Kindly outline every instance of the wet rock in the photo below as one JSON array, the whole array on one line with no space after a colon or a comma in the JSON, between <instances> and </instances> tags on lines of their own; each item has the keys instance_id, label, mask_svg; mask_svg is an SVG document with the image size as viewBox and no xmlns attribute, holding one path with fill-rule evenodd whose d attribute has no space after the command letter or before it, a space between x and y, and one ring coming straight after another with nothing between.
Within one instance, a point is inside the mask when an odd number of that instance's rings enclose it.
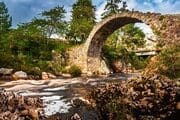
<instances>
[{"instance_id":1,"label":"wet rock","mask_svg":"<svg viewBox=\"0 0 180 120\"><path fill-rule=\"evenodd\" d=\"M62 78L63 77L69 78L72 77L71 74L66 74L68 73L64 74L66 73L62 74Z\"/></svg>"},{"instance_id":2,"label":"wet rock","mask_svg":"<svg viewBox=\"0 0 180 120\"><path fill-rule=\"evenodd\" d=\"M13 77L10 75L4 75L0 77L0 79L5 80L13 80Z\"/></svg>"},{"instance_id":3,"label":"wet rock","mask_svg":"<svg viewBox=\"0 0 180 120\"><path fill-rule=\"evenodd\" d=\"M71 118L71 120L82 120L78 113L75 113Z\"/></svg>"},{"instance_id":4,"label":"wet rock","mask_svg":"<svg viewBox=\"0 0 180 120\"><path fill-rule=\"evenodd\" d=\"M113 69L115 72L116 73L122 73L124 69L122 62L119 60L114 61L112 63Z\"/></svg>"},{"instance_id":5,"label":"wet rock","mask_svg":"<svg viewBox=\"0 0 180 120\"><path fill-rule=\"evenodd\" d=\"M4 90L5 89L0 87L0 92L3 92Z\"/></svg>"},{"instance_id":6,"label":"wet rock","mask_svg":"<svg viewBox=\"0 0 180 120\"><path fill-rule=\"evenodd\" d=\"M49 78L47 73L46 72L42 72L42 79L44 80L48 80Z\"/></svg>"},{"instance_id":7,"label":"wet rock","mask_svg":"<svg viewBox=\"0 0 180 120\"><path fill-rule=\"evenodd\" d=\"M13 69L4 68L0 68L0 75L11 75L13 71Z\"/></svg>"},{"instance_id":8,"label":"wet rock","mask_svg":"<svg viewBox=\"0 0 180 120\"><path fill-rule=\"evenodd\" d=\"M47 73L48 77L48 78L52 79L56 79L56 76L51 73Z\"/></svg>"},{"instance_id":9,"label":"wet rock","mask_svg":"<svg viewBox=\"0 0 180 120\"><path fill-rule=\"evenodd\" d=\"M180 102L178 102L176 106L176 109L179 110L180 110Z\"/></svg>"},{"instance_id":10,"label":"wet rock","mask_svg":"<svg viewBox=\"0 0 180 120\"><path fill-rule=\"evenodd\" d=\"M47 118L47 120L62 120L60 116L61 116L60 113L55 113L57 114L52 115Z\"/></svg>"},{"instance_id":11,"label":"wet rock","mask_svg":"<svg viewBox=\"0 0 180 120\"><path fill-rule=\"evenodd\" d=\"M18 71L16 72L12 75L12 76L14 80L25 79L29 78L28 77L27 73L22 71Z\"/></svg>"},{"instance_id":12,"label":"wet rock","mask_svg":"<svg viewBox=\"0 0 180 120\"><path fill-rule=\"evenodd\" d=\"M43 72L42 73L42 78L43 80L56 79L57 77L51 73Z\"/></svg>"},{"instance_id":13,"label":"wet rock","mask_svg":"<svg viewBox=\"0 0 180 120\"><path fill-rule=\"evenodd\" d=\"M1 93L0 91L0 120L26 120L24 119L31 120L45 120L46 118L46 117L42 108L43 106L42 100L41 100L38 98L29 98L21 96L15 93L11 92L2 91Z\"/></svg>"},{"instance_id":14,"label":"wet rock","mask_svg":"<svg viewBox=\"0 0 180 120\"><path fill-rule=\"evenodd\" d=\"M177 82L161 75L151 74L151 75L139 77L137 78L124 81L119 84L109 84L103 87L99 88L97 87L93 90L91 95L96 104L97 107L104 119L106 118L110 118L117 117L119 113L123 113L124 116L133 114L134 118L134 119L143 120L152 120L159 119L171 119L172 117L177 115L177 113L179 106L178 104L179 100L177 99L179 95L178 91L180 90L177 84L176 85ZM114 107L113 109L111 108Z\"/></svg>"}]
</instances>

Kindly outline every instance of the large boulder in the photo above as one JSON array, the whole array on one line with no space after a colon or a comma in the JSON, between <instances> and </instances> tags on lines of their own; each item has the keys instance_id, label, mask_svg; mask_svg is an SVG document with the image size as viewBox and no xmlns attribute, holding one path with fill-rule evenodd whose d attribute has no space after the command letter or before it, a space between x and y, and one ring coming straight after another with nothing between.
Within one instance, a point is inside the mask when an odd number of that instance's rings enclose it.
<instances>
[{"instance_id":1,"label":"large boulder","mask_svg":"<svg viewBox=\"0 0 180 120\"><path fill-rule=\"evenodd\" d=\"M13 69L4 68L0 68L0 75L11 75L13 73Z\"/></svg>"},{"instance_id":2,"label":"large boulder","mask_svg":"<svg viewBox=\"0 0 180 120\"><path fill-rule=\"evenodd\" d=\"M14 80L25 79L29 78L28 77L27 73L26 73L22 71L19 71L15 72L12 76Z\"/></svg>"}]
</instances>

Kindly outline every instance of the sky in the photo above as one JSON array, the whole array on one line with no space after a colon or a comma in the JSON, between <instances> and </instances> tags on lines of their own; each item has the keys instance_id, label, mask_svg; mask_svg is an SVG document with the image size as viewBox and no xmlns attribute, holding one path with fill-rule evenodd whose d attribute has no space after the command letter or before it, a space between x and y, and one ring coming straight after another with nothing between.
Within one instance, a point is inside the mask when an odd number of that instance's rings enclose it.
<instances>
[{"instance_id":1,"label":"sky","mask_svg":"<svg viewBox=\"0 0 180 120\"><path fill-rule=\"evenodd\" d=\"M41 11L50 9L58 5L60 6L64 6L67 12L66 17L67 21L71 19L71 7L73 3L75 3L76 0L0 0L1 1L5 2L5 3L9 10L9 12L13 19L13 25L14 27L18 25L16 24L27 22L31 20L33 18L38 16ZM180 0L125 0L127 1L128 9L132 9L144 12L148 12L148 11L152 12L156 12L164 14L180 14ZM106 4L106 0L92 0L94 6L95 4L96 8L96 15L97 21L100 21L101 15L103 13L105 4Z\"/></svg>"}]
</instances>

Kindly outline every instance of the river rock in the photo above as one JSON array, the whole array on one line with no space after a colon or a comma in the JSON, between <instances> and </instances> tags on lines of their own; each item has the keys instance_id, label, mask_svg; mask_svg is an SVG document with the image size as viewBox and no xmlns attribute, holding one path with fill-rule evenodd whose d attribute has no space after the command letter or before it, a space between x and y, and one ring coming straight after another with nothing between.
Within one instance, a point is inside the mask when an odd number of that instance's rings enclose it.
<instances>
[{"instance_id":1,"label":"river rock","mask_svg":"<svg viewBox=\"0 0 180 120\"><path fill-rule=\"evenodd\" d=\"M42 73L42 78L43 80L56 79L56 76L51 73L43 72Z\"/></svg>"},{"instance_id":2,"label":"river rock","mask_svg":"<svg viewBox=\"0 0 180 120\"><path fill-rule=\"evenodd\" d=\"M71 118L71 120L82 120L79 114L77 113L75 113Z\"/></svg>"},{"instance_id":3,"label":"river rock","mask_svg":"<svg viewBox=\"0 0 180 120\"><path fill-rule=\"evenodd\" d=\"M116 84L108 84L102 87L98 86L95 87L91 94L92 97L95 102L98 109L100 111L103 118L106 119L110 118L117 119L116 117L120 113L125 112L127 109L127 114L132 117L132 116L136 118L133 119L142 120L163 120L168 119L173 120L178 113L179 107L180 109L179 98L179 90L180 90L176 82L176 81L170 79L164 76L156 74L148 74L150 75L145 75L135 78L126 80ZM111 104L116 106L115 110L110 110L109 108ZM120 108L125 107L122 109Z\"/></svg>"},{"instance_id":4,"label":"river rock","mask_svg":"<svg viewBox=\"0 0 180 120\"><path fill-rule=\"evenodd\" d=\"M122 73L124 68L122 62L119 60L114 61L112 63L113 69L115 72L116 73Z\"/></svg>"},{"instance_id":5,"label":"river rock","mask_svg":"<svg viewBox=\"0 0 180 120\"><path fill-rule=\"evenodd\" d=\"M47 73L46 72L42 72L42 79L44 80L48 80L49 78Z\"/></svg>"},{"instance_id":6,"label":"river rock","mask_svg":"<svg viewBox=\"0 0 180 120\"><path fill-rule=\"evenodd\" d=\"M22 71L18 71L16 72L12 75L15 81L16 80L23 79L27 79L28 77L27 73Z\"/></svg>"},{"instance_id":7,"label":"river rock","mask_svg":"<svg viewBox=\"0 0 180 120\"><path fill-rule=\"evenodd\" d=\"M63 77L69 78L72 77L71 74L65 73L63 73L62 76Z\"/></svg>"},{"instance_id":8,"label":"river rock","mask_svg":"<svg viewBox=\"0 0 180 120\"><path fill-rule=\"evenodd\" d=\"M2 92L0 92L0 120L34 120L45 120L46 118L45 114L44 116L43 105L43 101L38 98L34 98L24 97L12 92L8 92L4 91Z\"/></svg>"},{"instance_id":9,"label":"river rock","mask_svg":"<svg viewBox=\"0 0 180 120\"><path fill-rule=\"evenodd\" d=\"M48 77L48 78L52 79L56 79L56 76L55 75L51 73L47 73Z\"/></svg>"},{"instance_id":10,"label":"river rock","mask_svg":"<svg viewBox=\"0 0 180 120\"><path fill-rule=\"evenodd\" d=\"M11 75L13 71L13 69L4 68L0 68L0 75Z\"/></svg>"}]
</instances>

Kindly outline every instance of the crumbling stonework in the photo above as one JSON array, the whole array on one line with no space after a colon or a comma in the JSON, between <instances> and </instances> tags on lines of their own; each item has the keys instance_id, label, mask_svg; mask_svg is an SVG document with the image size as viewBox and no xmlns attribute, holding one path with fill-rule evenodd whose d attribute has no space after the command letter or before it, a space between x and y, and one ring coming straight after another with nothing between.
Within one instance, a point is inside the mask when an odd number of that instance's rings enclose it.
<instances>
[{"instance_id":1,"label":"crumbling stonework","mask_svg":"<svg viewBox=\"0 0 180 120\"><path fill-rule=\"evenodd\" d=\"M157 40L160 41L163 46L164 46L175 43L178 44L180 40L180 17L173 15L162 15L158 13L145 13L134 11L132 12L125 12L113 15L103 20L96 25L91 32L86 42L86 43L83 44L77 47L72 49L70 53L70 64L75 64L81 68L84 74L85 73L89 73L94 74L99 73L103 73L107 72L102 70L108 66L102 66L102 62L101 55L102 48L108 36L114 32L114 31L123 26L132 23L138 23L136 22L144 23L150 26L155 34L157 35Z\"/></svg>"}]
</instances>

